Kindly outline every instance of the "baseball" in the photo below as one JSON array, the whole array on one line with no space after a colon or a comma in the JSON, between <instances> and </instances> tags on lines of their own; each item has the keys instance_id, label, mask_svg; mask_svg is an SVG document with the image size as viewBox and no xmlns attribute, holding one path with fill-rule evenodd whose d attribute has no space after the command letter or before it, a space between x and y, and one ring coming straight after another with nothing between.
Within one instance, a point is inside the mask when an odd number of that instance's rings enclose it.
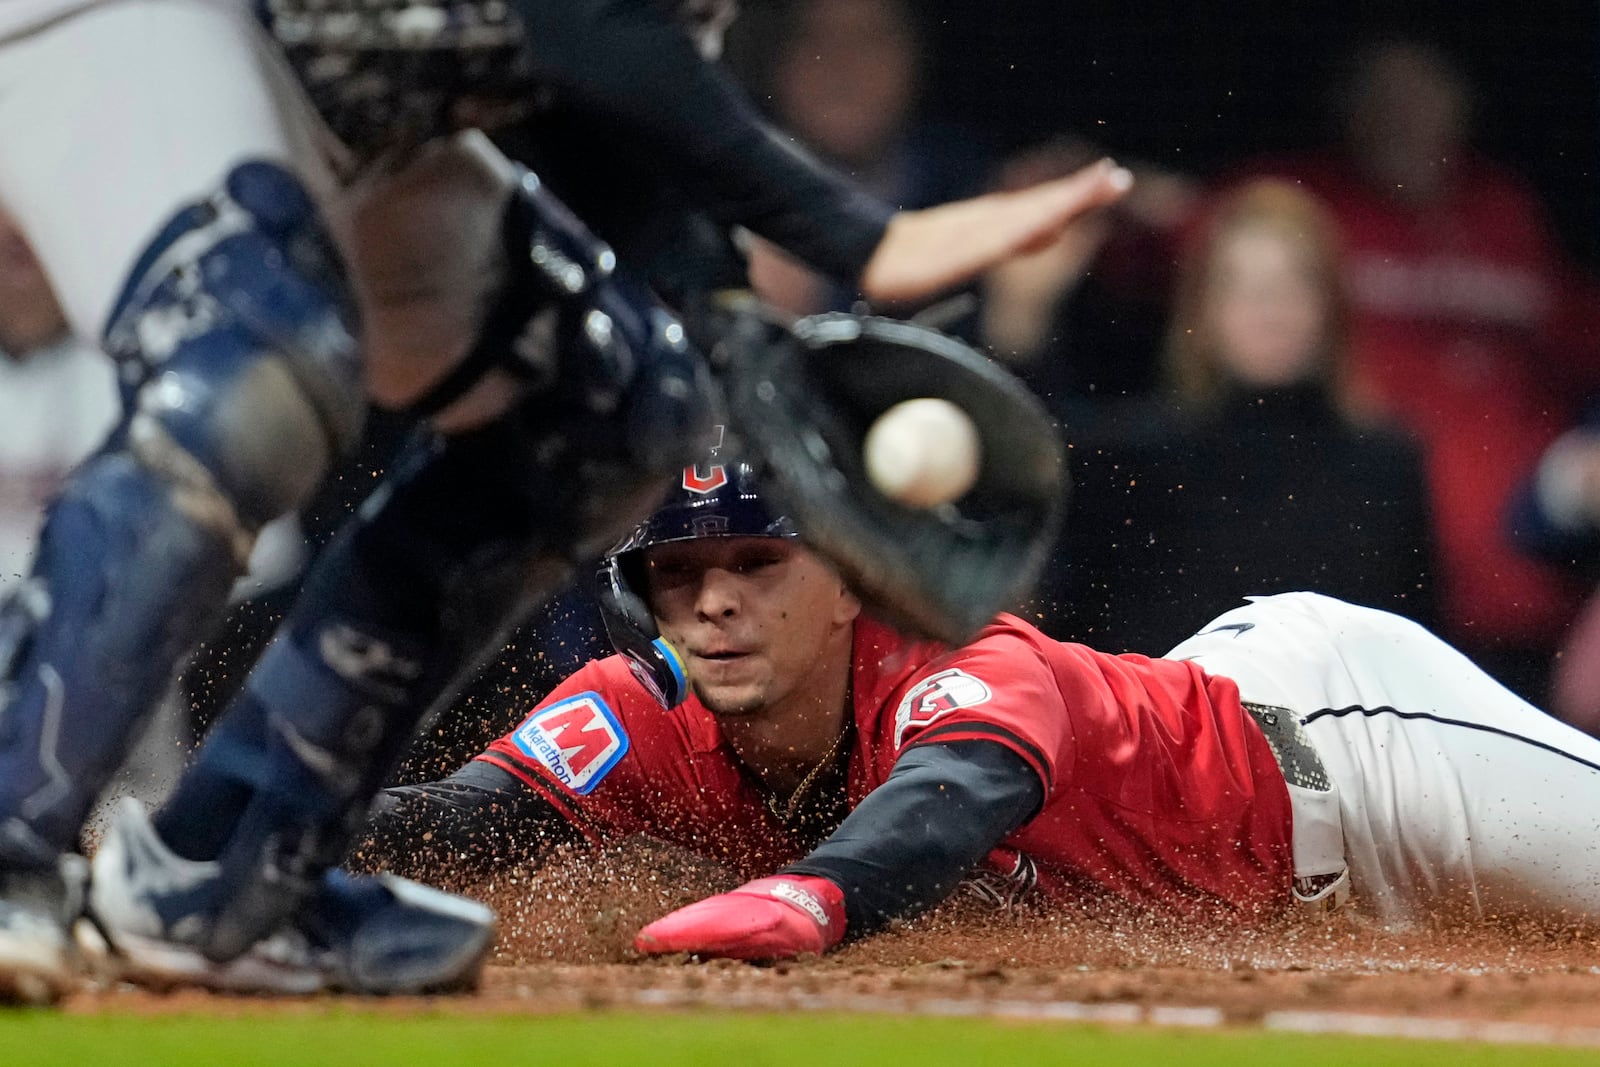
<instances>
[{"instance_id":1,"label":"baseball","mask_svg":"<svg viewBox=\"0 0 1600 1067\"><path fill-rule=\"evenodd\" d=\"M870 482L884 495L907 506L926 508L953 501L965 494L977 482L982 454L978 430L970 417L959 407L943 399L925 397L904 401L887 409L871 426L864 440L863 457Z\"/></svg>"}]
</instances>

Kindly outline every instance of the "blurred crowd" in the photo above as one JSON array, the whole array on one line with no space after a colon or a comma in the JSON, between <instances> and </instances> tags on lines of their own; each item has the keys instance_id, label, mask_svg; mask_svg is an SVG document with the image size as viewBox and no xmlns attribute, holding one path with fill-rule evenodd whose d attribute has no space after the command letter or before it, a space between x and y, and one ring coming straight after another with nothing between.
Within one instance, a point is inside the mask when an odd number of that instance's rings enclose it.
<instances>
[{"instance_id":1,"label":"blurred crowd","mask_svg":"<svg viewBox=\"0 0 1600 1067\"><path fill-rule=\"evenodd\" d=\"M1076 491L1059 551L1028 612L1057 637L1158 655L1239 596L1308 588L1405 614L1437 630L1518 693L1589 729L1600 729L1600 640L1600 600L1584 607L1600 567L1600 407L1583 407L1600 382L1600 306L1593 281L1566 256L1531 185L1474 147L1474 121L1485 100L1445 48L1423 38L1384 36L1353 47L1325 92L1331 107L1328 144L1292 155L1244 154L1213 174L1184 173L1122 158L1139 178L1132 196L1048 249L991 273L957 325L1028 381L1057 414L1071 453ZM1093 141L1069 123L1018 149L923 122L917 108L924 65L915 7L900 0L795 0L777 16L754 77L775 115L819 151L906 206L1061 174L1117 146ZM768 298L798 313L852 305L855 294L830 292L799 266L757 249L754 282Z\"/></svg>"},{"instance_id":2,"label":"blurred crowd","mask_svg":"<svg viewBox=\"0 0 1600 1067\"><path fill-rule=\"evenodd\" d=\"M1520 695L1600 734L1600 369L1600 286L1565 255L1530 184L1474 147L1474 120L1493 98L1476 90L1447 51L1423 39L1384 37L1353 49L1329 94L1339 135L1314 152L1241 158L1215 173L1185 173L1123 158L1138 180L1127 200L936 307L877 309L927 315L1003 360L1044 398L1068 443L1075 489L1060 547L1026 613L1055 637L1158 656L1242 596L1308 589L1405 614L1433 628ZM1118 147L1087 137L1069 121L1021 147L926 119L927 46L911 0L787 0L755 12L730 61L779 123L897 207L916 208L1064 173ZM114 427L117 383L107 362L72 338L28 249L5 220L0 239L0 588L23 572L43 504L66 472ZM329 521L362 496L404 428L378 417L366 452L334 480L315 509L266 538L225 633L202 650L175 693L178 743L192 741L243 674ZM434 776L500 733L555 680L604 649L588 599L575 590L525 627L418 752L414 773ZM797 262L751 240L751 283L769 302L799 314L862 305Z\"/></svg>"}]
</instances>

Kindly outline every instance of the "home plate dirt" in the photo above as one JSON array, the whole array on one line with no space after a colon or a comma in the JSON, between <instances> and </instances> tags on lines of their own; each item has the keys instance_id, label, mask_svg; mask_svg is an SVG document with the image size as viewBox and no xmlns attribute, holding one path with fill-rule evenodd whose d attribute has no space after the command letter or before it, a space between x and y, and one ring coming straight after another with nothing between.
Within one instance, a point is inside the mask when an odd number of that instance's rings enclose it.
<instances>
[{"instance_id":1,"label":"home plate dirt","mask_svg":"<svg viewBox=\"0 0 1600 1067\"><path fill-rule=\"evenodd\" d=\"M1383 929L1352 908L1329 920L1251 930L1223 924L1202 928L1127 916L1023 907L1004 913L959 896L932 914L819 957L768 966L675 957L639 958L630 947L639 926L675 907L738 883L728 872L676 852L635 842L602 855L567 856L536 871L513 870L471 890L496 906L503 920L500 943L477 996L427 1002L433 1012L454 1004L464 1013L548 1013L598 1009L823 1011L950 1014L1200 1027L1226 1026L1600 1046L1600 931L1492 923L1402 931ZM287 1003L188 993L159 996L114 986L72 997L67 1010L91 1012L293 1011L327 1003L328 997ZM413 1011L414 1000L383 1001L385 1010Z\"/></svg>"}]
</instances>

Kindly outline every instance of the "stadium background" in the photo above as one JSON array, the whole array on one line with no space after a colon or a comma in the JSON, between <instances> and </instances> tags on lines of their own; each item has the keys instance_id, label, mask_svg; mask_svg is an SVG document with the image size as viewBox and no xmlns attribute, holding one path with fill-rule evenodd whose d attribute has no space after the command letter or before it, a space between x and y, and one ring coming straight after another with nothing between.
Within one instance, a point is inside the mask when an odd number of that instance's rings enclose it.
<instances>
[{"instance_id":1,"label":"stadium background","mask_svg":"<svg viewBox=\"0 0 1600 1067\"><path fill-rule=\"evenodd\" d=\"M917 0L930 54L924 93L926 114L985 132L1002 146L1019 145L1064 129L1094 136L1112 149L1173 169L1207 174L1245 155L1318 146L1333 136L1325 120L1326 82L1337 58L1354 43L1377 33L1406 33L1437 41L1459 60L1481 95L1476 120L1479 146L1523 173L1545 198L1574 255L1593 268L1600 260L1600 5L1588 0L1540 0L1467 4L1438 0L1218 0L1187 4L1131 0ZM744 0L748 18L735 33L758 34L760 20L782 0Z\"/></svg>"}]
</instances>

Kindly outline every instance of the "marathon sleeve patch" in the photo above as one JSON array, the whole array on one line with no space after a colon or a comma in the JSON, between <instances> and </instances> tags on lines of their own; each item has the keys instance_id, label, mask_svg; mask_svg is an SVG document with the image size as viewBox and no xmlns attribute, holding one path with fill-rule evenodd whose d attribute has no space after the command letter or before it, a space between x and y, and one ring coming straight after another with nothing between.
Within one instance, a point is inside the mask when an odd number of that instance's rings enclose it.
<instances>
[{"instance_id":1,"label":"marathon sleeve patch","mask_svg":"<svg viewBox=\"0 0 1600 1067\"><path fill-rule=\"evenodd\" d=\"M597 692L587 691L534 711L524 723L511 733L510 739L517 749L548 771L553 778L575 794L589 794L628 751L629 740L617 716Z\"/></svg>"},{"instance_id":2,"label":"marathon sleeve patch","mask_svg":"<svg viewBox=\"0 0 1600 1067\"><path fill-rule=\"evenodd\" d=\"M993 697L992 690L984 681L958 668L951 668L932 675L919 682L908 691L897 708L895 723L895 750L903 747L908 733L925 728L946 715L959 709L984 704Z\"/></svg>"}]
</instances>

